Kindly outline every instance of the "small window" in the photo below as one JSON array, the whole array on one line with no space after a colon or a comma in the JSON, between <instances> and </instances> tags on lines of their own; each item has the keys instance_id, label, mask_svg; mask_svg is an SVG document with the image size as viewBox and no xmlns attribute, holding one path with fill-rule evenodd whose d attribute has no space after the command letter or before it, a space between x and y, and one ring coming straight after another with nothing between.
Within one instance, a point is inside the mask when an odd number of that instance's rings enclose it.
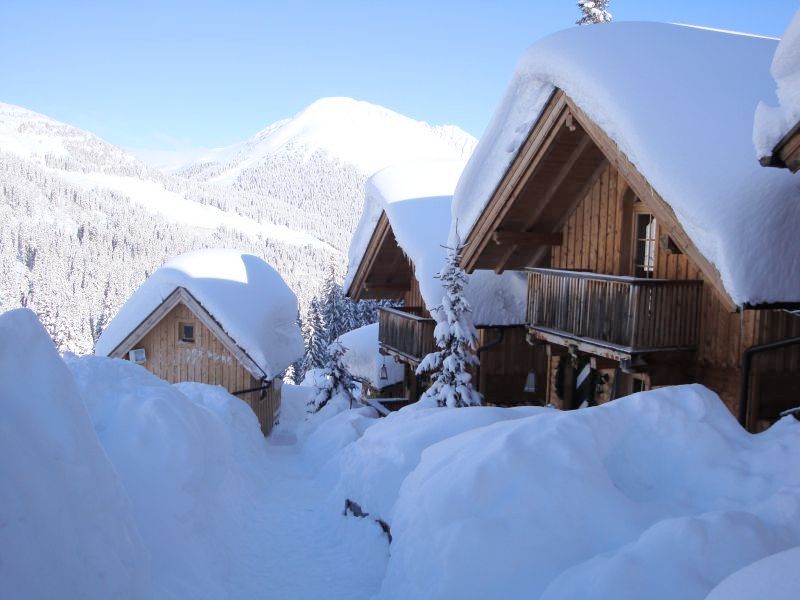
<instances>
[{"instance_id":1,"label":"small window","mask_svg":"<svg viewBox=\"0 0 800 600\"><path fill-rule=\"evenodd\" d=\"M634 276L642 278L652 278L654 273L656 245L656 221L652 214L646 213L637 213L635 216L635 243L634 266Z\"/></svg>"},{"instance_id":2,"label":"small window","mask_svg":"<svg viewBox=\"0 0 800 600\"><path fill-rule=\"evenodd\" d=\"M180 341L188 343L195 343L195 335L194 324L190 323L182 322L179 325L179 337Z\"/></svg>"}]
</instances>

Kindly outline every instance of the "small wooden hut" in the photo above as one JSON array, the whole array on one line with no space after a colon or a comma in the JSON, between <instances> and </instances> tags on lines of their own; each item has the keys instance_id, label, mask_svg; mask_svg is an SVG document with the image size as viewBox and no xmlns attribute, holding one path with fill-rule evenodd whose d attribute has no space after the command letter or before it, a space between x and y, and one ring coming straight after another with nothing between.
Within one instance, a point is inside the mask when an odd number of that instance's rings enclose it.
<instances>
[{"instance_id":1,"label":"small wooden hut","mask_svg":"<svg viewBox=\"0 0 800 600\"><path fill-rule=\"evenodd\" d=\"M357 300L365 298L394 300L400 303L399 308L384 308L379 311L379 342L381 352L404 365L403 393L408 403L416 401L427 386L425 379L414 374L424 356L434 350L434 319L430 311L442 302L443 291L436 275L444 265L453 189L464 163L432 161L425 163L400 164L386 169L373 176L367 183L365 209L350 248L350 263L345 285L347 295ZM473 320L478 330L480 366L474 374L474 382L487 403L505 405L542 402L542 389L526 388L526 381L537 360L544 361L545 355L527 343L524 316L526 286L524 276L514 273L499 275L485 271L472 274L464 292L473 309Z\"/></svg>"},{"instance_id":2,"label":"small wooden hut","mask_svg":"<svg viewBox=\"0 0 800 600\"><path fill-rule=\"evenodd\" d=\"M296 321L297 303L295 296L275 271L260 258L234 251L204 250L183 255L167 263L147 280L121 309L100 337L95 348L96 353L135 362L169 383L196 382L221 386L248 403L255 413L265 435L269 434L280 406L281 374L291 363L302 355L302 341Z\"/></svg>"},{"instance_id":3,"label":"small wooden hut","mask_svg":"<svg viewBox=\"0 0 800 600\"><path fill-rule=\"evenodd\" d=\"M479 145L460 183L453 209L467 235L462 264L467 271L484 270L527 272L529 287L527 321L528 333L547 353L546 369L538 377L546 382L548 402L571 409L586 401L600 403L634 392L671 384L699 382L714 390L750 430L762 429L800 399L800 318L789 311L800 307L799 243L795 233L800 227L800 201L789 174L760 168L752 156L752 120L743 119L760 90L752 81L762 82L775 41L659 24L627 24L618 28L589 28L561 32L534 46L522 63L493 127ZM646 62L636 55L642 39L651 44ZM604 57L602 68L592 59L593 49ZM508 165L488 175L486 165ZM529 127L523 138L517 118ZM669 95L681 89L681 99ZM592 82L583 88L576 81Z\"/></svg>"}]
</instances>

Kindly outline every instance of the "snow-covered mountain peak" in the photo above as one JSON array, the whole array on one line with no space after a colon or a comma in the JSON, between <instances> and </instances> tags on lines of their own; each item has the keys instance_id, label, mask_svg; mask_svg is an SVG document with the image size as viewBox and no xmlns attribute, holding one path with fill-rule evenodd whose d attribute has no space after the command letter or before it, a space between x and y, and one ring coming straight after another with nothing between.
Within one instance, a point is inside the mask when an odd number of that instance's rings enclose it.
<instances>
[{"instance_id":1,"label":"snow-covered mountain peak","mask_svg":"<svg viewBox=\"0 0 800 600\"><path fill-rule=\"evenodd\" d=\"M258 132L252 138L231 146L210 151L182 171L196 177L222 182L233 182L249 169L256 166L269 156L281 153L306 159L319 152L333 161L351 165L363 174L369 175L391 164L412 160L467 159L476 144L476 139L454 125L434 126L407 117L381 106L345 97L331 97L317 100L293 117L279 121Z\"/></svg>"}]
</instances>

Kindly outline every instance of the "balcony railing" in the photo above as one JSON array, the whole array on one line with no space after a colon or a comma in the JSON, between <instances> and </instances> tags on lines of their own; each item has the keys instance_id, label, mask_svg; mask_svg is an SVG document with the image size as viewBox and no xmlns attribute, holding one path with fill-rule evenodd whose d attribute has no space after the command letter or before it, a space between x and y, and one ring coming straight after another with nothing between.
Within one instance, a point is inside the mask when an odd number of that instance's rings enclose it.
<instances>
[{"instance_id":1,"label":"balcony railing","mask_svg":"<svg viewBox=\"0 0 800 600\"><path fill-rule=\"evenodd\" d=\"M532 329L545 333L560 335L630 353L638 353L665 350L695 349L698 340L699 310L702 286L702 281L647 279L538 268L529 270L528 305L528 323Z\"/></svg>"},{"instance_id":2,"label":"balcony railing","mask_svg":"<svg viewBox=\"0 0 800 600\"><path fill-rule=\"evenodd\" d=\"M435 349L434 334L435 320L410 312L414 309L403 309L381 308L379 312L379 342L385 349L400 355L414 362L418 362L426 355Z\"/></svg>"}]
</instances>

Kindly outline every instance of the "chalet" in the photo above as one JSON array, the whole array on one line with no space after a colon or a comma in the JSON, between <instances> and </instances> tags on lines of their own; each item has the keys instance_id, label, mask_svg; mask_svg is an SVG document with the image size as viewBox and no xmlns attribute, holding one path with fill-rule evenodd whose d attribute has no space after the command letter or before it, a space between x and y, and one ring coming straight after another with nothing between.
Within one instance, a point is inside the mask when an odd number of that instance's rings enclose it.
<instances>
[{"instance_id":1,"label":"chalet","mask_svg":"<svg viewBox=\"0 0 800 600\"><path fill-rule=\"evenodd\" d=\"M345 333L338 338L345 350L343 361L352 375L362 384L362 393L367 398L381 399L382 402L397 403L403 395L404 366L380 351L379 334L379 323L373 323Z\"/></svg>"},{"instance_id":2,"label":"chalet","mask_svg":"<svg viewBox=\"0 0 800 600\"><path fill-rule=\"evenodd\" d=\"M366 298L402 301L402 307L381 309L379 316L379 344L383 353L404 365L405 372L403 396L410 402L417 400L427 384L415 376L415 369L426 354L434 350L435 315L430 312L442 302L443 290L436 276L444 264L450 220L452 194L464 162L429 161L396 165L379 172L367 182L365 207L350 248L348 273L344 285L347 295L357 300ZM473 320L479 332L479 354L481 365L476 374L477 387L489 403L508 405L542 400L541 393L525 381L537 358L544 361L544 355L527 344L524 324L526 284L524 277L518 273L495 274L487 271L479 271L471 275L464 292L473 309Z\"/></svg>"},{"instance_id":3,"label":"chalet","mask_svg":"<svg viewBox=\"0 0 800 600\"><path fill-rule=\"evenodd\" d=\"M546 384L548 401L563 408L603 402L634 392L671 384L699 382L714 390L750 430L761 430L787 409L800 403L800 319L788 310L800 308L800 183L787 171L761 168L752 156L752 111L760 96L770 91L769 63L776 46L775 40L666 24L622 23L563 31L537 42L522 58L504 100L459 181L453 203L453 218L466 242L462 265L467 271L526 272L528 279L527 325L531 338L547 352L546 370L538 375Z\"/></svg>"},{"instance_id":4,"label":"chalet","mask_svg":"<svg viewBox=\"0 0 800 600\"><path fill-rule=\"evenodd\" d=\"M777 85L778 106L771 106L769 102L760 103L757 110L754 137L761 164L765 166L787 168L794 172L800 171L800 11L798 11L790 24L778 46L772 61L771 72Z\"/></svg>"},{"instance_id":5,"label":"chalet","mask_svg":"<svg viewBox=\"0 0 800 600\"><path fill-rule=\"evenodd\" d=\"M276 271L256 256L230 250L203 250L188 253L171 260L152 274L121 308L97 341L94 353L134 361L164 380L174 383L190 381L222 386L248 403L256 414L264 434L269 435L280 405L281 373L303 353L303 342L296 322L297 299Z\"/></svg>"}]
</instances>

